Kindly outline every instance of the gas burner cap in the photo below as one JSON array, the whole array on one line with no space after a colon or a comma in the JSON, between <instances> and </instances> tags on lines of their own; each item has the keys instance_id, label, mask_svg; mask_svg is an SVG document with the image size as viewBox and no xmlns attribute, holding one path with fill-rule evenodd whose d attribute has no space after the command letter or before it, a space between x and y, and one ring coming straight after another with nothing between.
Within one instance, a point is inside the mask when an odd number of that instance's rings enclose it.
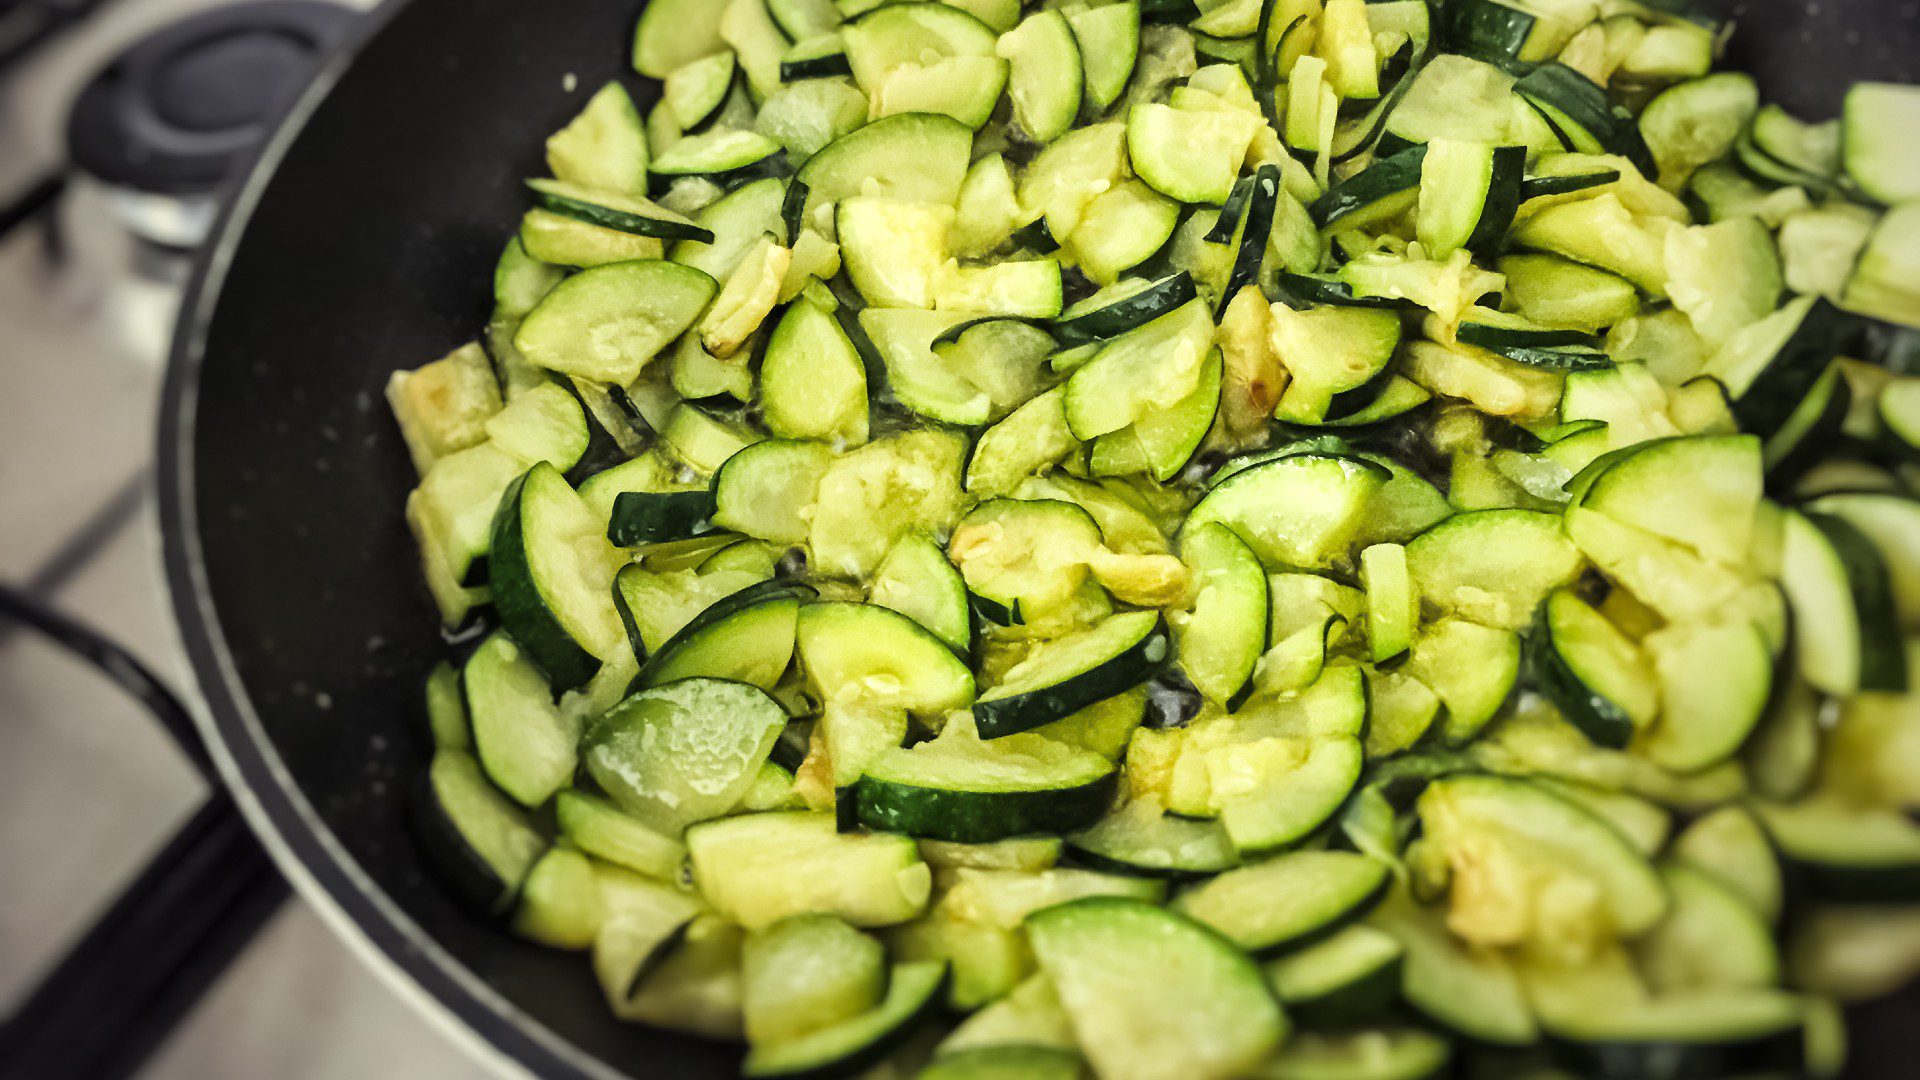
<instances>
[{"instance_id":1,"label":"gas burner cap","mask_svg":"<svg viewBox=\"0 0 1920 1080\"><path fill-rule=\"evenodd\" d=\"M213 193L232 172L247 161L310 78L329 46L341 37L357 14L351 9L319 0L266 0L217 9L174 23L128 48L85 88L69 117L68 139L72 160L81 169L110 184L154 195L189 196Z\"/></svg>"}]
</instances>

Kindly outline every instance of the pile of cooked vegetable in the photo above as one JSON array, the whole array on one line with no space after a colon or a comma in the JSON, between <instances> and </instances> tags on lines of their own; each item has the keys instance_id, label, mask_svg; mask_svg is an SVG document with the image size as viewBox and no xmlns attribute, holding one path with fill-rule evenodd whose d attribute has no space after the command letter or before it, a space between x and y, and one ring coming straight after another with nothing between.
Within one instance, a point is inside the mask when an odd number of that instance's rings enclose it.
<instances>
[{"instance_id":1,"label":"pile of cooked vegetable","mask_svg":"<svg viewBox=\"0 0 1920 1080\"><path fill-rule=\"evenodd\" d=\"M422 478L406 509L440 615L466 658L427 682L435 755L419 803L424 847L464 897L536 943L586 952L617 1016L748 1045L745 1073L997 1078L1421 1080L1462 1064L1490 1077L1835 1077L1846 1057L1840 1004L1892 991L1920 969L1920 650L1920 89L1860 84L1825 124L1764 105L1751 77L1712 70L1729 28L1676 0L952 0L652 0L635 36L644 95L610 83L547 145L550 168L499 265L485 340L394 379L388 392Z\"/></svg>"}]
</instances>

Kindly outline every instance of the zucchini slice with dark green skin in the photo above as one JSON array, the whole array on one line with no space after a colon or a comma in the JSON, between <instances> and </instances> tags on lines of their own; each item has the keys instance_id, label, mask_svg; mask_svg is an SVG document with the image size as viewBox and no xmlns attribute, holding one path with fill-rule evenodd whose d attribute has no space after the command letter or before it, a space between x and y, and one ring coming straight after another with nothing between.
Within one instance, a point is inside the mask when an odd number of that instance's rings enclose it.
<instances>
[{"instance_id":1,"label":"zucchini slice with dark green skin","mask_svg":"<svg viewBox=\"0 0 1920 1080\"><path fill-rule=\"evenodd\" d=\"M1475 321L1475 313L1484 309L1471 309L1461 323L1456 336L1461 343L1497 352L1512 348L1554 349L1576 347L1598 350L1604 346L1604 339L1599 335L1574 330L1512 326L1504 326L1492 321Z\"/></svg>"},{"instance_id":2,"label":"zucchini slice with dark green skin","mask_svg":"<svg viewBox=\"0 0 1920 1080\"><path fill-rule=\"evenodd\" d=\"M1142 24L1165 23L1187 24L1199 17L1202 12L1193 0L1142 0L1139 4Z\"/></svg>"},{"instance_id":3,"label":"zucchini slice with dark green skin","mask_svg":"<svg viewBox=\"0 0 1920 1080\"><path fill-rule=\"evenodd\" d=\"M1012 322L1030 326L1049 334L1053 333L1051 320L1013 315L990 315L964 320L943 331L931 341L933 347L956 344L969 330L982 325L998 322Z\"/></svg>"},{"instance_id":4,"label":"zucchini slice with dark green skin","mask_svg":"<svg viewBox=\"0 0 1920 1080\"><path fill-rule=\"evenodd\" d=\"M851 76L852 70L843 45L834 34L822 38L817 46L809 42L798 42L782 56L779 69L781 82L787 83L819 78L831 78Z\"/></svg>"},{"instance_id":5,"label":"zucchini slice with dark green skin","mask_svg":"<svg viewBox=\"0 0 1920 1080\"><path fill-rule=\"evenodd\" d=\"M1644 175L1657 175L1657 166L1633 116L1610 102L1606 90L1573 68L1558 62L1548 62L1534 67L1519 78L1514 89L1536 107L1567 143L1577 149L1595 149L1623 156Z\"/></svg>"},{"instance_id":6,"label":"zucchini slice with dark green skin","mask_svg":"<svg viewBox=\"0 0 1920 1080\"><path fill-rule=\"evenodd\" d=\"M1124 875L1175 880L1202 878L1234 868L1241 860L1218 821L1187 818L1171 815L1152 802L1134 802L1113 810L1088 829L1066 838L1066 846L1076 861L1098 870Z\"/></svg>"},{"instance_id":7,"label":"zucchini slice with dark green skin","mask_svg":"<svg viewBox=\"0 0 1920 1080\"><path fill-rule=\"evenodd\" d=\"M1562 371L1588 371L1603 370L1617 366L1611 356L1602 350L1577 347L1559 348L1543 348L1516 346L1507 346L1493 351L1509 360L1531 367Z\"/></svg>"},{"instance_id":8,"label":"zucchini slice with dark green skin","mask_svg":"<svg viewBox=\"0 0 1920 1080\"><path fill-rule=\"evenodd\" d=\"M1484 308L1472 308L1464 317L1456 336L1461 344L1483 349L1527 366L1566 371L1604 370L1615 366L1615 362L1604 350L1604 338L1581 331L1536 326L1521 318Z\"/></svg>"},{"instance_id":9,"label":"zucchini slice with dark green skin","mask_svg":"<svg viewBox=\"0 0 1920 1080\"><path fill-rule=\"evenodd\" d=\"M527 184L536 194L536 201L543 209L593 225L639 236L670 240L690 240L710 244L716 238L711 231L644 199L590 190L555 180L531 180Z\"/></svg>"},{"instance_id":10,"label":"zucchini slice with dark green skin","mask_svg":"<svg viewBox=\"0 0 1920 1080\"><path fill-rule=\"evenodd\" d=\"M1357 296L1348 283L1330 277L1283 272L1278 275L1278 290L1282 301L1295 308L1303 308L1320 305L1383 308L1403 308L1409 305L1407 301L1384 297Z\"/></svg>"},{"instance_id":11,"label":"zucchini slice with dark green skin","mask_svg":"<svg viewBox=\"0 0 1920 1080\"><path fill-rule=\"evenodd\" d=\"M410 819L424 858L458 899L485 916L500 917L509 912L527 875L549 844L524 811L491 785L474 756L463 751L443 750L437 753L415 792Z\"/></svg>"},{"instance_id":12,"label":"zucchini slice with dark green skin","mask_svg":"<svg viewBox=\"0 0 1920 1080\"><path fill-rule=\"evenodd\" d=\"M1791 804L1757 803L1753 807L1780 854L1790 884L1813 897L1832 901L1898 903L1920 900L1920 825L1898 812L1859 810L1815 797Z\"/></svg>"},{"instance_id":13,"label":"zucchini slice with dark green skin","mask_svg":"<svg viewBox=\"0 0 1920 1080\"><path fill-rule=\"evenodd\" d=\"M1084 313L1064 315L1051 323L1050 330L1060 344L1068 347L1115 337L1148 323L1192 301L1198 294L1190 273L1181 271L1117 301Z\"/></svg>"},{"instance_id":14,"label":"zucchini slice with dark green skin","mask_svg":"<svg viewBox=\"0 0 1920 1080\"><path fill-rule=\"evenodd\" d=\"M799 1038L750 1050L741 1068L745 1078L778 1077L794 1080L818 1080L855 1074L880 1061L916 1027L916 1022L938 1007L947 974L947 965L939 960L896 964L892 969L885 998L870 1011Z\"/></svg>"},{"instance_id":15,"label":"zucchini slice with dark green skin","mask_svg":"<svg viewBox=\"0 0 1920 1080\"><path fill-rule=\"evenodd\" d=\"M752 585L709 606L657 650L645 663L636 678L636 687L651 687L695 675L744 681L767 690L781 676L792 656L794 625L800 603L815 594L809 587L786 581L769 581Z\"/></svg>"},{"instance_id":16,"label":"zucchini slice with dark green skin","mask_svg":"<svg viewBox=\"0 0 1920 1080\"><path fill-rule=\"evenodd\" d=\"M1225 872L1182 893L1172 902L1173 909L1219 931L1245 951L1256 955L1297 947L1327 936L1363 916L1384 897L1391 878L1387 865L1362 854L1331 851L1301 851L1281 855Z\"/></svg>"},{"instance_id":17,"label":"zucchini slice with dark green skin","mask_svg":"<svg viewBox=\"0 0 1920 1080\"><path fill-rule=\"evenodd\" d=\"M1590 173L1562 176L1543 176L1526 179L1521 186L1520 198L1523 203L1532 199L1577 193L1616 182L1622 177L1618 170L1604 170Z\"/></svg>"},{"instance_id":18,"label":"zucchini slice with dark green skin","mask_svg":"<svg viewBox=\"0 0 1920 1080\"><path fill-rule=\"evenodd\" d=\"M1658 688L1633 643L1615 630L1605 618L1567 589L1557 590L1542 604L1527 652L1534 686L1597 746L1619 749L1628 745L1640 725L1617 697L1631 698L1645 724L1658 706Z\"/></svg>"},{"instance_id":19,"label":"zucchini slice with dark green skin","mask_svg":"<svg viewBox=\"0 0 1920 1080\"><path fill-rule=\"evenodd\" d=\"M1174 912L1134 899L1095 897L1052 906L1029 917L1025 927L1042 971L1052 980L1095 1071L1108 1076L1224 1077L1251 1075L1282 1039L1286 1023L1257 966L1218 934Z\"/></svg>"},{"instance_id":20,"label":"zucchini slice with dark green skin","mask_svg":"<svg viewBox=\"0 0 1920 1080\"><path fill-rule=\"evenodd\" d=\"M1245 212L1253 190L1254 177L1242 177L1237 181L1231 194L1223 205L1215 224L1203 238L1209 243L1223 244L1231 240Z\"/></svg>"},{"instance_id":21,"label":"zucchini slice with dark green skin","mask_svg":"<svg viewBox=\"0 0 1920 1080\"><path fill-rule=\"evenodd\" d=\"M1262 164L1255 174L1245 214L1245 226L1233 266L1218 303L1218 311L1223 312L1226 306L1240 290L1256 281L1272 232L1281 180L1279 168L1271 164Z\"/></svg>"},{"instance_id":22,"label":"zucchini slice with dark green skin","mask_svg":"<svg viewBox=\"0 0 1920 1080\"><path fill-rule=\"evenodd\" d=\"M1843 314L1825 299L1808 299L1768 316L1779 320L1784 331L1773 340L1756 343L1763 353L1746 358L1722 380L1734 395L1733 412L1744 431L1767 433L1779 430L1827 369L1842 338ZM1789 327L1786 312L1798 308L1801 317Z\"/></svg>"},{"instance_id":23,"label":"zucchini slice with dark green skin","mask_svg":"<svg viewBox=\"0 0 1920 1080\"><path fill-rule=\"evenodd\" d=\"M1101 756L1033 735L1016 735L989 741L956 738L938 739L913 747L888 751L867 767L852 791L859 821L869 829L955 843L988 843L1020 835L1073 832L1097 820L1112 800L1117 775L1111 762Z\"/></svg>"},{"instance_id":24,"label":"zucchini slice with dark green skin","mask_svg":"<svg viewBox=\"0 0 1920 1080\"><path fill-rule=\"evenodd\" d=\"M1031 730L1118 695L1152 680L1171 652L1167 629L1156 612L1138 612L1114 616L1092 628L1045 643L1009 672L1001 684L979 696L973 707L979 735L990 739Z\"/></svg>"},{"instance_id":25,"label":"zucchini slice with dark green skin","mask_svg":"<svg viewBox=\"0 0 1920 1080\"><path fill-rule=\"evenodd\" d=\"M1636 1010L1613 1010L1597 1000L1577 1032L1566 1030L1566 1025L1547 1025L1545 1042L1554 1061L1576 1075L1597 1080L1673 1080L1774 1074L1799 1075L1805 1062L1805 1022L1798 1001L1782 991L1755 991L1735 996L1715 995L1692 1001L1659 998Z\"/></svg>"},{"instance_id":26,"label":"zucchini slice with dark green skin","mask_svg":"<svg viewBox=\"0 0 1920 1080\"><path fill-rule=\"evenodd\" d=\"M1766 440L1765 459L1769 488L1775 490L1787 491L1827 454L1853 408L1853 388L1837 365L1830 367L1810 389L1806 397Z\"/></svg>"},{"instance_id":27,"label":"zucchini slice with dark green skin","mask_svg":"<svg viewBox=\"0 0 1920 1080\"><path fill-rule=\"evenodd\" d=\"M1788 516L1783 581L1793 608L1801 665L1813 685L1831 694L1851 694L1863 691L1906 692L1909 675L1890 573L1879 548L1851 522L1831 515L1811 511Z\"/></svg>"},{"instance_id":28,"label":"zucchini slice with dark green skin","mask_svg":"<svg viewBox=\"0 0 1920 1080\"><path fill-rule=\"evenodd\" d=\"M1411 206L1418 192L1422 164L1427 153L1427 144L1417 144L1374 163L1359 173L1338 184L1309 206L1309 215L1318 227L1338 231L1338 227L1356 215L1377 210L1384 214L1388 208Z\"/></svg>"},{"instance_id":29,"label":"zucchini slice with dark green skin","mask_svg":"<svg viewBox=\"0 0 1920 1080\"><path fill-rule=\"evenodd\" d=\"M1308 946L1267 963L1267 980L1290 1015L1317 1025L1338 1026L1379 1017L1398 999L1405 948L1393 936L1369 925L1350 925Z\"/></svg>"},{"instance_id":30,"label":"zucchini slice with dark green skin","mask_svg":"<svg viewBox=\"0 0 1920 1080\"><path fill-rule=\"evenodd\" d=\"M1517 59L1527 46L1538 23L1537 17L1529 12L1495 0L1451 0L1443 9L1442 31L1448 45L1465 55L1486 59Z\"/></svg>"},{"instance_id":31,"label":"zucchini slice with dark green skin","mask_svg":"<svg viewBox=\"0 0 1920 1080\"><path fill-rule=\"evenodd\" d=\"M1472 252L1491 252L1503 243L1524 198L1524 185L1528 149L1520 146L1501 146L1493 149L1492 172L1478 222L1465 246Z\"/></svg>"},{"instance_id":32,"label":"zucchini slice with dark green skin","mask_svg":"<svg viewBox=\"0 0 1920 1080\"><path fill-rule=\"evenodd\" d=\"M804 216L809 190L808 185L796 178L790 181L783 197L780 215L790 245L798 243L804 223Z\"/></svg>"},{"instance_id":33,"label":"zucchini slice with dark green skin","mask_svg":"<svg viewBox=\"0 0 1920 1080\"><path fill-rule=\"evenodd\" d=\"M551 550L536 561L529 546L541 544L542 521L559 516L543 507L556 500L577 497L551 464L541 463L512 482L501 499L493 525L488 570L502 627L558 690L574 689L586 683L599 668L599 660L578 642L562 619L569 613L577 622L596 613L565 610L576 606L570 583L552 579L570 569L559 564L568 562ZM543 573L536 570L535 561L552 562ZM611 608L611 597L600 593L598 597Z\"/></svg>"},{"instance_id":34,"label":"zucchini slice with dark green skin","mask_svg":"<svg viewBox=\"0 0 1920 1080\"><path fill-rule=\"evenodd\" d=\"M694 538L715 531L711 519L714 512L714 500L710 491L695 490L674 492L624 492L616 496L609 522L607 534L609 541L619 547L633 547L645 544Z\"/></svg>"}]
</instances>

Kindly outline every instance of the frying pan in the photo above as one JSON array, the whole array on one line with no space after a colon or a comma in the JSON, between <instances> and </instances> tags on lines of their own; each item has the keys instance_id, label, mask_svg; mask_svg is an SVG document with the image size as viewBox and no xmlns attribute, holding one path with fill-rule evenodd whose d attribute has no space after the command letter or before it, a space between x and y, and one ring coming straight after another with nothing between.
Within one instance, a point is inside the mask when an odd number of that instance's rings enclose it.
<instances>
[{"instance_id":1,"label":"frying pan","mask_svg":"<svg viewBox=\"0 0 1920 1080\"><path fill-rule=\"evenodd\" d=\"M175 344L161 423L160 476L167 576L192 664L209 707L205 733L238 802L294 884L380 968L494 1059L550 1077L713 1077L733 1074L737 1051L612 1020L583 958L535 949L468 915L427 874L404 826L406 795L431 753L418 699L425 672L448 651L420 582L401 508L415 475L380 393L389 372L437 357L475 336L485 320L492 263L526 202L521 178L542 174L542 142L607 78L628 78L644 108L657 94L623 66L637 4L627 0L390 0L335 57L238 192L199 263ZM1759 74L1769 96L1813 118L1835 114L1846 81L1865 78L1915 81L1920 25L1916 0L1747 0L1724 9L1742 20L1732 62ZM1910 1077L1920 1054L1920 996L1877 1005L1858 1022L1855 1076Z\"/></svg>"}]
</instances>

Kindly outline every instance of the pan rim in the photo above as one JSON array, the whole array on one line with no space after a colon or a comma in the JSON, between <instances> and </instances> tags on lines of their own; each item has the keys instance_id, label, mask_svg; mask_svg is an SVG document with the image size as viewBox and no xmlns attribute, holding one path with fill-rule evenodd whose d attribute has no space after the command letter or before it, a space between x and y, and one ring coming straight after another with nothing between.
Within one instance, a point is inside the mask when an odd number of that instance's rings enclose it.
<instances>
[{"instance_id":1,"label":"pan rim","mask_svg":"<svg viewBox=\"0 0 1920 1080\"><path fill-rule=\"evenodd\" d=\"M331 48L311 81L249 163L230 181L210 238L196 254L172 338L161 398L155 478L166 594L203 708L191 710L223 783L250 827L298 894L373 972L468 1055L498 1074L589 1080L624 1080L629 1075L585 1051L520 1009L447 951L376 884L334 834L293 779L241 680L208 581L198 510L195 467L198 396L209 333L234 258L277 168L363 52L415 0L382 0Z\"/></svg>"}]
</instances>

